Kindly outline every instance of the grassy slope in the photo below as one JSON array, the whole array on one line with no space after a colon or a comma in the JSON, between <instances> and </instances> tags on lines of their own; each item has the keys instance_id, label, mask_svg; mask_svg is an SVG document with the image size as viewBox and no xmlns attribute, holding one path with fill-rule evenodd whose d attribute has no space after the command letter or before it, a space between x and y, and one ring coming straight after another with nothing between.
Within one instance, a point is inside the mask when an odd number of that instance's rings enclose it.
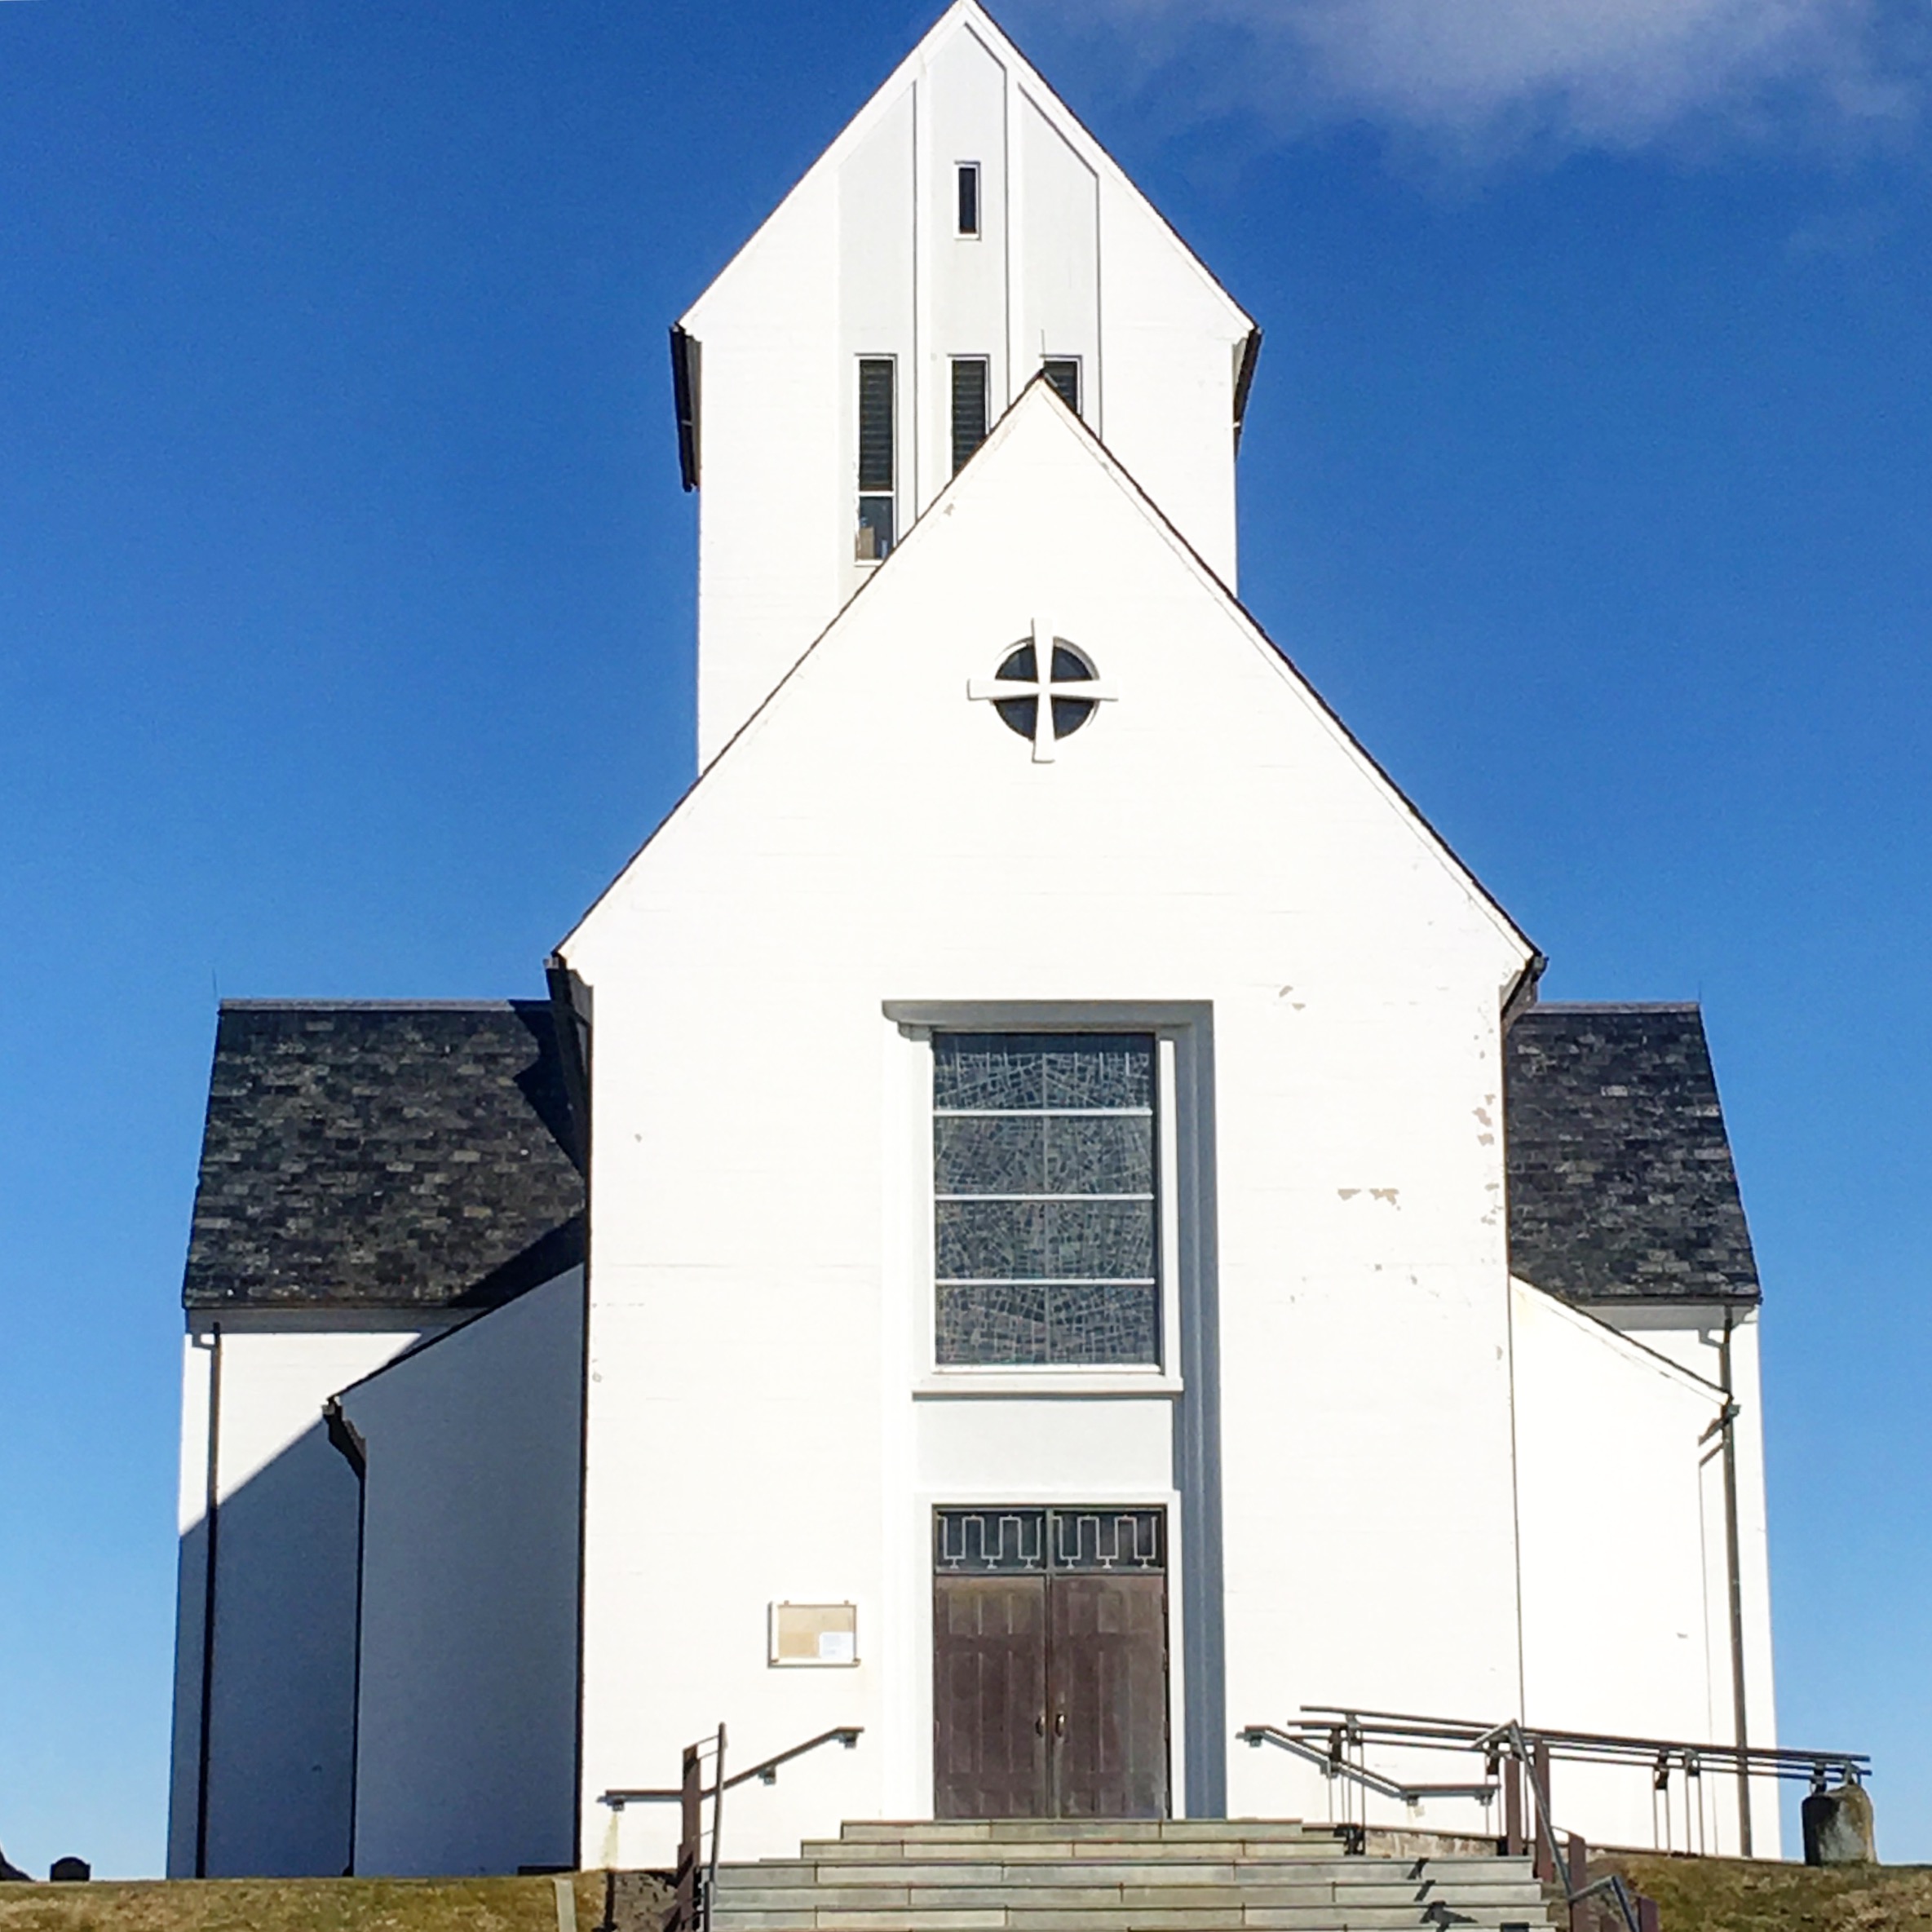
<instances>
[{"instance_id":1,"label":"grassy slope","mask_svg":"<svg viewBox=\"0 0 1932 1932\"><path fill-rule=\"evenodd\" d=\"M1592 1877L1613 1868L1660 1905L1663 1932L1932 1932L1932 1867L1865 1867L1814 1870L1798 1865L1766 1862L1621 1855L1590 1865Z\"/></svg>"},{"instance_id":2,"label":"grassy slope","mask_svg":"<svg viewBox=\"0 0 1932 1932\"><path fill-rule=\"evenodd\" d=\"M64 1886L0 1884L0 1932L557 1932L554 1881L546 1877L432 1881L338 1879L99 1882ZM604 1908L604 1884L601 1873L578 1874L575 1887L579 1932L598 1926Z\"/></svg>"},{"instance_id":3,"label":"grassy slope","mask_svg":"<svg viewBox=\"0 0 1932 1932\"><path fill-rule=\"evenodd\" d=\"M555 1890L548 1877L458 1881L324 1880L104 1882L74 1886L0 1885L0 1932L556 1932ZM1664 1932L1932 1932L1932 1866L1813 1870L1788 1864L1620 1855L1591 1870L1618 1869L1661 1906ZM602 1874L588 1873L575 1879L578 1932L592 1932L602 1920L606 1894ZM620 1922L641 1924L648 1915L626 1910ZM661 1888L652 1886L652 1903L661 1908Z\"/></svg>"}]
</instances>

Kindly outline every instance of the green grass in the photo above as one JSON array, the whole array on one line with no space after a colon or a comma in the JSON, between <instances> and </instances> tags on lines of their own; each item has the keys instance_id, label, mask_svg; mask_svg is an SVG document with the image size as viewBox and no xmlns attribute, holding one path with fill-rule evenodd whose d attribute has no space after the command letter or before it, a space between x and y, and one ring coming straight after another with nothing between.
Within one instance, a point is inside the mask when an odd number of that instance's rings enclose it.
<instances>
[{"instance_id":1,"label":"green grass","mask_svg":"<svg viewBox=\"0 0 1932 1932\"><path fill-rule=\"evenodd\" d=\"M1591 1877L1615 1869L1660 1906L1662 1932L1932 1932L1932 1866L1847 1867L1813 1870L1801 1865L1759 1861L1620 1854L1591 1861ZM1599 1924L1609 1928L1615 1916L1599 1916Z\"/></svg>"},{"instance_id":2,"label":"green grass","mask_svg":"<svg viewBox=\"0 0 1932 1932\"><path fill-rule=\"evenodd\" d=\"M110 1881L60 1885L0 1884L0 1932L557 1932L555 1890L549 1877L442 1880L321 1879ZM602 1922L605 1905L605 1877L592 1872L576 1875L574 1886L578 1932L590 1932ZM652 1886L652 1899L627 1900L619 1923L640 1927L657 1923L647 1906L661 1898L662 1887Z\"/></svg>"},{"instance_id":3,"label":"green grass","mask_svg":"<svg viewBox=\"0 0 1932 1932\"><path fill-rule=\"evenodd\" d=\"M557 1932L553 1881L540 1877L425 1881L341 1879L102 1882L79 1885L0 1885L0 1932ZM1615 1868L1660 1904L1664 1932L1932 1932L1932 1867L1847 1868L1820 1871L1789 1864L1619 1854L1592 1862L1592 1877ZM617 1922L625 1932L657 1932L667 1899L662 1884L627 1876ZM603 1874L583 1872L574 1878L578 1932L592 1932L603 1922L606 1895ZM1613 1919L1600 1915L1590 1932L1612 1932Z\"/></svg>"}]
</instances>

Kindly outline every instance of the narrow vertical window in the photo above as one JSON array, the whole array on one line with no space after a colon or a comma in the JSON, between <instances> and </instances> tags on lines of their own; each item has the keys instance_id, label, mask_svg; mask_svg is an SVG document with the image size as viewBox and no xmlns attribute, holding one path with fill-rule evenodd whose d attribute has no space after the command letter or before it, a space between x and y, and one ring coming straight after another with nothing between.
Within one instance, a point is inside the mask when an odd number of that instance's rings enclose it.
<instances>
[{"instance_id":1,"label":"narrow vertical window","mask_svg":"<svg viewBox=\"0 0 1932 1932\"><path fill-rule=\"evenodd\" d=\"M937 1362L942 1366L1067 1364L1156 1364L1160 1361L1154 1039L1143 1035L940 1034L933 1038Z\"/></svg>"},{"instance_id":2,"label":"narrow vertical window","mask_svg":"<svg viewBox=\"0 0 1932 1932\"><path fill-rule=\"evenodd\" d=\"M957 166L957 232L962 237L977 237L980 232L980 170L978 163L963 162Z\"/></svg>"},{"instance_id":3,"label":"narrow vertical window","mask_svg":"<svg viewBox=\"0 0 1932 1932\"><path fill-rule=\"evenodd\" d=\"M951 365L952 452L953 474L957 474L985 440L988 427L988 362L985 358L954 357Z\"/></svg>"},{"instance_id":4,"label":"narrow vertical window","mask_svg":"<svg viewBox=\"0 0 1932 1932\"><path fill-rule=\"evenodd\" d=\"M895 540L895 363L889 357L860 359L858 372L858 504L855 556L860 562L877 562L886 556Z\"/></svg>"},{"instance_id":5,"label":"narrow vertical window","mask_svg":"<svg viewBox=\"0 0 1932 1932\"><path fill-rule=\"evenodd\" d=\"M1042 369L1048 382L1060 396L1069 409L1077 414L1081 413L1081 360L1077 357L1047 357L1043 359Z\"/></svg>"}]
</instances>

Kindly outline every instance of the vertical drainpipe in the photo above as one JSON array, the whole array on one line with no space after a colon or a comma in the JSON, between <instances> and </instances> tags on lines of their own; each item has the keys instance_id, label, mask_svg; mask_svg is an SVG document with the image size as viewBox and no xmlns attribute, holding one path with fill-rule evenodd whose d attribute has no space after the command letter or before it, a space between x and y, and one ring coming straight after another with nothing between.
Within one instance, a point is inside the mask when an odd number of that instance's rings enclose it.
<instances>
[{"instance_id":1,"label":"vertical drainpipe","mask_svg":"<svg viewBox=\"0 0 1932 1932\"><path fill-rule=\"evenodd\" d=\"M1722 1433L1730 1634L1735 1741L1741 1747L1748 1743L1746 1687L1735 1422L1740 1410L1734 1397L1731 1346L1734 1311L1726 1307L1719 1351L1720 1385L1724 1395ZM1753 1835L1749 1782L1740 1759L1738 1785L1740 1850L1743 1857L1753 1856Z\"/></svg>"},{"instance_id":2,"label":"vertical drainpipe","mask_svg":"<svg viewBox=\"0 0 1932 1932\"><path fill-rule=\"evenodd\" d=\"M322 1411L327 1439L347 1462L358 1483L358 1502L350 1751L349 1825L343 1877L355 1876L360 1765L360 1726L363 1652L363 1621L365 1567L368 1455L366 1441L344 1413L339 1396L331 1396L325 1402Z\"/></svg>"},{"instance_id":3,"label":"vertical drainpipe","mask_svg":"<svg viewBox=\"0 0 1932 1932\"><path fill-rule=\"evenodd\" d=\"M1536 1004L1538 986L1548 964L1547 956L1535 950L1501 1002L1497 1112L1501 1170L1505 1255L1504 1311L1506 1341L1514 1595L1518 1692L1516 1707L1519 1721L1527 1724L1527 1648L1523 1597L1520 1439L1519 1427L1517 1368L1514 1351L1514 1280L1509 1244L1510 1207L1509 1130L1509 1035L1517 1019ZM1242 408L1261 343L1258 328L1250 335L1245 375L1237 391ZM1521 1797L1519 1768L1510 1788L1519 1807ZM1505 1833L1512 1849L1516 1848L1514 1834Z\"/></svg>"},{"instance_id":4,"label":"vertical drainpipe","mask_svg":"<svg viewBox=\"0 0 1932 1932\"><path fill-rule=\"evenodd\" d=\"M222 1346L221 1326L218 1321L211 1324L204 1509L205 1564L197 1749L197 1782L194 1872L197 1878L207 1877L211 1721L216 1616L219 1498L219 1443Z\"/></svg>"},{"instance_id":5,"label":"vertical drainpipe","mask_svg":"<svg viewBox=\"0 0 1932 1932\"><path fill-rule=\"evenodd\" d=\"M591 989L570 969L560 953L554 953L546 961L546 972L574 1130L574 1156L585 1183L584 1245L581 1266L580 1398L577 1562L576 1701L572 1805L572 1859L574 1868L582 1866L582 1792L585 1748L587 1514L590 1368L590 1221L591 1076L594 1004Z\"/></svg>"}]
</instances>

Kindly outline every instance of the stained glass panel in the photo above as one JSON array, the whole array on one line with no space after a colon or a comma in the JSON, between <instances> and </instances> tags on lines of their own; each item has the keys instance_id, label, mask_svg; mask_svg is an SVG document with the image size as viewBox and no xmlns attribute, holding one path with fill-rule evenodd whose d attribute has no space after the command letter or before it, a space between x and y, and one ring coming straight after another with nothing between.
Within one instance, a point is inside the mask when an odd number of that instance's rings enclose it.
<instances>
[{"instance_id":1,"label":"stained glass panel","mask_svg":"<svg viewBox=\"0 0 1932 1932\"><path fill-rule=\"evenodd\" d=\"M1049 1202L1046 1209L1046 1263L1041 1272L1054 1280L1152 1280L1154 1271L1153 1210L1152 1200L1090 1200Z\"/></svg>"},{"instance_id":2,"label":"stained glass panel","mask_svg":"<svg viewBox=\"0 0 1932 1932\"><path fill-rule=\"evenodd\" d=\"M1071 1190L1048 1187L1047 1130L1063 1124L1037 1115L985 1116L937 1116L935 1121L935 1191L940 1195L1035 1194Z\"/></svg>"},{"instance_id":3,"label":"stained glass panel","mask_svg":"<svg viewBox=\"0 0 1932 1932\"><path fill-rule=\"evenodd\" d=\"M942 1200L935 1205L936 1264L941 1280L1042 1280L1055 1272L1048 1262L1048 1204L1037 1200L1019 1201Z\"/></svg>"},{"instance_id":4,"label":"stained glass panel","mask_svg":"<svg viewBox=\"0 0 1932 1932\"><path fill-rule=\"evenodd\" d=\"M1068 1037L1055 1041L1045 1054L1045 1103L1049 1108L1147 1109L1152 1106L1153 1055L1152 1039L1138 1036L1086 1035Z\"/></svg>"},{"instance_id":5,"label":"stained glass panel","mask_svg":"<svg viewBox=\"0 0 1932 1932\"><path fill-rule=\"evenodd\" d=\"M1046 1359L1065 1364L1112 1364L1146 1363L1157 1360L1157 1299L1154 1286L1083 1283L1055 1284L1046 1290Z\"/></svg>"},{"instance_id":6,"label":"stained glass panel","mask_svg":"<svg viewBox=\"0 0 1932 1932\"><path fill-rule=\"evenodd\" d=\"M935 1106L940 1110L1038 1110L1045 1105L1043 1054L1036 1037L991 1034L942 1034L935 1038Z\"/></svg>"},{"instance_id":7,"label":"stained glass panel","mask_svg":"<svg viewBox=\"0 0 1932 1932\"><path fill-rule=\"evenodd\" d=\"M937 1359L942 1366L985 1365L1038 1365L1048 1362L1046 1311L1047 1291L1042 1284L944 1283L938 1289Z\"/></svg>"},{"instance_id":8,"label":"stained glass panel","mask_svg":"<svg viewBox=\"0 0 1932 1932\"><path fill-rule=\"evenodd\" d=\"M1091 1034L1054 1036L959 1033L935 1037L935 1106L943 1110L1152 1109L1153 1085L1153 1041L1147 1036Z\"/></svg>"},{"instance_id":9,"label":"stained glass panel","mask_svg":"<svg viewBox=\"0 0 1932 1932\"><path fill-rule=\"evenodd\" d=\"M1044 1120L1045 1191L1057 1194L1094 1194L1106 1192L1152 1192L1153 1183L1153 1125L1151 1115L1058 1116Z\"/></svg>"}]
</instances>

